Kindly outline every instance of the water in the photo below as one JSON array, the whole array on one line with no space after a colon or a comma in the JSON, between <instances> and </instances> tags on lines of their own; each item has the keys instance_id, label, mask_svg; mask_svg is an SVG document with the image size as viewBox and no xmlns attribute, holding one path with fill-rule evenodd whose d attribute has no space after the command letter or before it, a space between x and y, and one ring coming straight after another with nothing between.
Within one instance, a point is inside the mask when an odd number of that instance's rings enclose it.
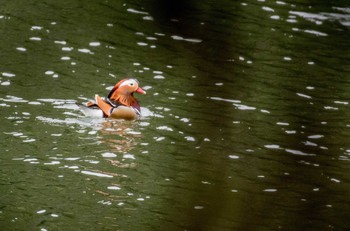
<instances>
[{"instance_id":1,"label":"water","mask_svg":"<svg viewBox=\"0 0 350 231\"><path fill-rule=\"evenodd\" d=\"M350 11L346 1L329 2L283 1L206 1L199 4L192 1L171 1L165 4L161 1L112 2L108 1L47 1L4 1L0 11L1 49L0 64L1 170L0 223L3 230L346 230L349 225L349 162L350 156L349 135L349 41ZM94 94L106 95L111 86L125 76L136 76L148 95L138 95L144 116L140 121L129 122L84 118L76 105L93 98Z\"/></svg>"}]
</instances>

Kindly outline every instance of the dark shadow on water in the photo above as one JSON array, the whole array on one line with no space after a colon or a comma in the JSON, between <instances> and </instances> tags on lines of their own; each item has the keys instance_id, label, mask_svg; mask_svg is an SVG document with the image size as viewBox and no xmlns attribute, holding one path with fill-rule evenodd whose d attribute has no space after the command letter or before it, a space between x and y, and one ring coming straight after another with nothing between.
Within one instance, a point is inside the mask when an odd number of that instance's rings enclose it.
<instances>
[{"instance_id":1,"label":"dark shadow on water","mask_svg":"<svg viewBox=\"0 0 350 231\"><path fill-rule=\"evenodd\" d=\"M301 228L305 227L321 229L326 227L329 220L328 213L325 208L329 199L329 187L322 176L323 170L319 167L315 167L311 170L302 163L309 162L318 164L321 156L328 152L301 144L307 140L307 135L288 136L282 133L280 128L276 129L266 124L261 127L255 124L259 119L270 120L247 112L245 120L256 130L239 134L232 127L232 121L243 113L232 109L232 105L218 109L214 103L204 99L214 93L194 89L195 93L203 99L192 102L196 109L192 113L204 114L209 111L213 112L207 122L217 122L221 128L207 124L203 127L203 123L194 123L195 130L201 130L204 136L228 138L234 144L241 142L240 138L248 140L256 138L258 145L263 146L262 140L276 139L283 144L285 148L294 148L306 153L316 153L316 158L294 156L283 151L278 155L261 150L253 157L255 162L252 167L258 169L266 164L265 158L273 159L269 172L280 171L280 176L274 177L271 183L278 188L282 188L280 193L260 195L263 189L253 185L248 188L245 195L233 196L227 193L230 184L225 180L233 170L227 159L218 157L223 153L203 151L199 156L207 161L198 161L192 176L193 185L206 178L214 178L218 182L215 187L198 186L198 193L189 195L192 205L203 203L205 208L197 211L191 206L187 208L185 222L189 227L204 231L208 227L218 225L221 217L232 219L224 214L230 213L239 218L232 217L233 223L225 225L238 227L243 230L254 230L257 226L266 227L261 230L296 227ZM307 127L297 131L306 134L320 133L332 137L334 132L317 126L312 130L315 119L318 123L329 120L321 108L311 108L303 102L294 99L300 88L315 84L317 77L303 86L303 79L306 72L298 66L284 65L273 70L275 78L264 80L265 76L258 79L253 76L259 75L259 70L241 65L232 65L229 60L233 58L237 59L243 51L248 56L269 55L263 50L259 52L259 45L264 44L263 49L272 50L270 57L262 57L267 59L270 64L279 65L273 55L284 55L277 53L285 47L286 39L275 40L273 32L264 34L259 37L250 36L248 32L243 29L245 25L240 23L243 17L234 11L240 11L240 3L231 3L229 8L225 8L226 4L220 3L214 5L207 2L196 3L192 1L158 1L148 1L146 6L159 24L160 29L169 35L178 34L185 37L193 37L201 39L201 43L194 46L179 46L177 52L188 52L187 61L197 68L198 74L196 81L197 86L206 87L215 81L221 81L225 83L218 94L230 99L253 96L260 98L259 91L270 85L263 85L270 80L273 86L281 86L262 91L267 94L270 101L262 102L268 106L274 107L276 98L270 96L279 96L282 92L287 94L281 96L282 103L277 110L285 112L279 117L275 117L273 123L285 120L293 122L292 126ZM314 197L314 191L306 189L311 186L326 189ZM305 48L304 44L294 44L291 49L299 53ZM242 86L241 92L232 92L231 87L237 85ZM272 26L255 21L263 30ZM233 147L229 152L243 152L239 148ZM202 162L213 163L208 174L204 174L210 168ZM223 121L221 113L229 113ZM324 205L315 211L315 204ZM306 44L316 44L309 40L305 40ZM251 99L252 103L258 104L259 100ZM217 162L212 161L212 155L216 156ZM319 146L326 146L321 139ZM325 161L330 161L329 157L320 164L325 165ZM260 31L251 31L259 35ZM300 76L300 81L296 80L296 76ZM283 91L283 86L287 87L287 91ZM291 175L287 177L282 174L287 173ZM319 223L318 220L327 220ZM250 145L247 141L246 148ZM229 147L223 145L223 149Z\"/></svg>"}]
</instances>

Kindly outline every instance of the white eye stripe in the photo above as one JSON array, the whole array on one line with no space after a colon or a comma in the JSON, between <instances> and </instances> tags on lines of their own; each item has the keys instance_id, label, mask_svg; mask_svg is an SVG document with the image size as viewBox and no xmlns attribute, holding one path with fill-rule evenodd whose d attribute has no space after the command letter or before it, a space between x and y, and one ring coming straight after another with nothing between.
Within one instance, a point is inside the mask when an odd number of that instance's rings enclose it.
<instances>
[{"instance_id":1,"label":"white eye stripe","mask_svg":"<svg viewBox=\"0 0 350 231\"><path fill-rule=\"evenodd\" d=\"M133 86L138 84L136 80L132 79L129 79L125 81L118 87L121 87L127 85Z\"/></svg>"}]
</instances>

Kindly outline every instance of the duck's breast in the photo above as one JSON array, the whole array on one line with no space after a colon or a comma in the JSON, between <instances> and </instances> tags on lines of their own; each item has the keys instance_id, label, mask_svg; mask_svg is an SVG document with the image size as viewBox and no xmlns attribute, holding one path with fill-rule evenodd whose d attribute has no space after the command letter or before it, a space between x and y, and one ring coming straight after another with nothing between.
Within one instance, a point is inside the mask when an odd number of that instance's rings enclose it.
<instances>
[{"instance_id":1,"label":"duck's breast","mask_svg":"<svg viewBox=\"0 0 350 231\"><path fill-rule=\"evenodd\" d=\"M116 107L118 108L114 108L110 116L111 117L116 119L120 119L131 120L138 119L139 117L139 116L136 112L132 107L120 106Z\"/></svg>"}]
</instances>

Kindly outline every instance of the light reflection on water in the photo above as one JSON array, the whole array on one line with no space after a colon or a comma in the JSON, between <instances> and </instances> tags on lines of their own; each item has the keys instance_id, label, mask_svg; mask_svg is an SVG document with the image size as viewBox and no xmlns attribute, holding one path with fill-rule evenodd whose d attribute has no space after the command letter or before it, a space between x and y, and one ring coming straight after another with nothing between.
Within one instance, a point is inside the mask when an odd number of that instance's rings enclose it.
<instances>
[{"instance_id":1,"label":"light reflection on water","mask_svg":"<svg viewBox=\"0 0 350 231\"><path fill-rule=\"evenodd\" d=\"M14 192L2 197L1 201L0 222L10 229L20 229L31 223L44 230L69 228L73 224L79 229L155 230L164 227L185 230L189 229L240 230L248 228L268 230L311 227L317 229L345 228L346 220L341 216L349 211L344 206L348 189L347 164L350 154L347 116L349 103L347 93L348 55L343 51L350 44L346 38L349 23L348 8L340 6L310 8L300 3L256 1L194 5L191 14L175 15L167 20L146 3L126 3L120 6L109 3L88 3L83 7L76 7L74 0L67 8L57 2L51 6L44 2L45 9L63 13L36 17L29 23L22 14L32 11L0 13L0 23L8 32L0 46L8 56L1 58L0 97L3 142L1 159L5 164L1 172L4 177L3 190ZM149 94L140 98L144 117L139 121L129 122L84 118L75 104L85 101L96 93L106 94L112 85L125 76L135 75ZM83 19L89 14L87 24Z\"/></svg>"}]
</instances>

